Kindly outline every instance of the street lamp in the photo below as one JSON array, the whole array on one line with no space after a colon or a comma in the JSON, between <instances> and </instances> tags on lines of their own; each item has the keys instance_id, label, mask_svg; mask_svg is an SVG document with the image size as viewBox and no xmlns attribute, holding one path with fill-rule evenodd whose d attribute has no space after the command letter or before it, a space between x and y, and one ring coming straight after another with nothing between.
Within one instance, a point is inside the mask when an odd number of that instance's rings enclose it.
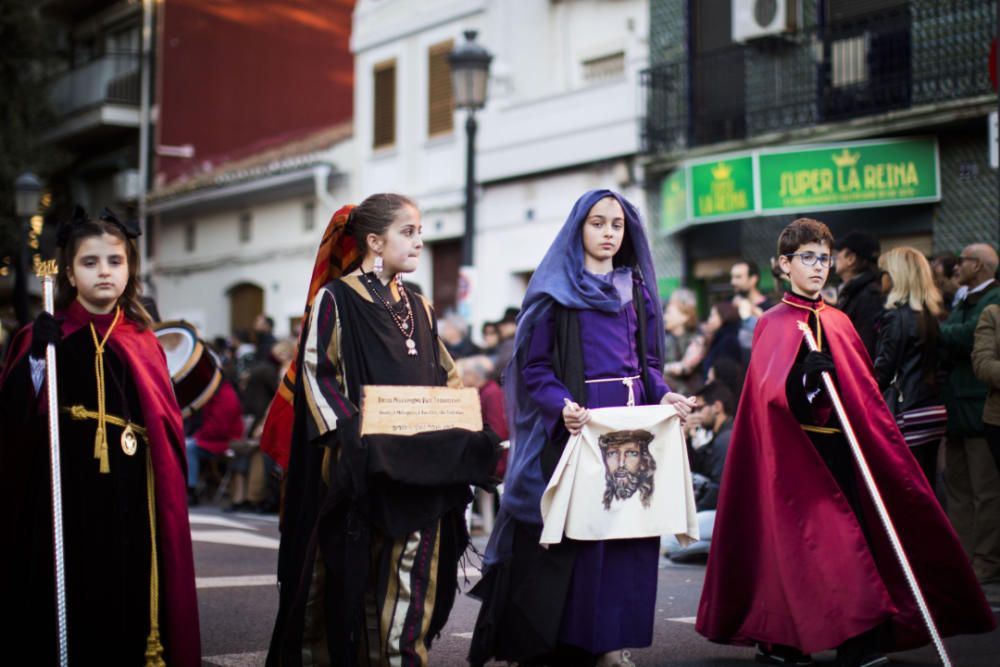
<instances>
[{"instance_id":1,"label":"street lamp","mask_svg":"<svg viewBox=\"0 0 1000 667\"><path fill-rule=\"evenodd\" d=\"M42 191L42 184L36 175L30 172L25 172L18 176L15 182L15 207L18 218L28 218L37 213L39 203Z\"/></svg>"},{"instance_id":2,"label":"street lamp","mask_svg":"<svg viewBox=\"0 0 1000 667\"><path fill-rule=\"evenodd\" d=\"M30 218L37 213L42 190L42 183L32 172L25 172L18 176L14 183L15 195L15 212L19 224L18 228L26 234L30 223ZM28 299L27 282L28 265L26 261L27 250L27 243L22 241L19 245L16 255L17 259L14 287L14 304L15 314L20 325L25 326L30 320L30 311Z\"/></svg>"},{"instance_id":3,"label":"street lamp","mask_svg":"<svg viewBox=\"0 0 1000 667\"><path fill-rule=\"evenodd\" d=\"M456 108L467 110L466 130L467 136L466 167L465 224L465 234L463 240L463 265L471 268L473 264L473 247L475 230L475 138L477 127L475 116L475 111L485 106L489 69L493 56L475 41L477 30L464 31L466 41L459 44L449 53L448 60L451 68L454 98Z\"/></svg>"}]
</instances>

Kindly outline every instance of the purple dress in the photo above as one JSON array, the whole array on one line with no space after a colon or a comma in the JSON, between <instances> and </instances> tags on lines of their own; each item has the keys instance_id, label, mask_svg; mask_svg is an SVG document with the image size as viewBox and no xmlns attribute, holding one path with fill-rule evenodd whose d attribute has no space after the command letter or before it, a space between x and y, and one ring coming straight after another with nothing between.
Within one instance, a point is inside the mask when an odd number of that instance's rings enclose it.
<instances>
[{"instance_id":1,"label":"purple dress","mask_svg":"<svg viewBox=\"0 0 1000 667\"><path fill-rule=\"evenodd\" d=\"M624 648L650 646L652 639L659 556L659 538L650 538L602 541L576 541L577 553L568 595L564 605L559 640L597 654ZM594 380L639 376L642 372L636 347L638 318L630 300L615 314L591 310L578 310L588 408L626 406L629 389L621 382L588 382ZM553 317L549 317L537 325L531 338L522 375L527 392L538 405L548 434L551 438L563 430L562 413L565 398L571 398L568 390L554 374L550 359L555 329ZM656 404L669 389L659 371L660 363L652 350L660 320L647 293L643 290L647 327L646 333L648 366L654 393L648 398L639 378L633 384L635 405Z\"/></svg>"}]
</instances>

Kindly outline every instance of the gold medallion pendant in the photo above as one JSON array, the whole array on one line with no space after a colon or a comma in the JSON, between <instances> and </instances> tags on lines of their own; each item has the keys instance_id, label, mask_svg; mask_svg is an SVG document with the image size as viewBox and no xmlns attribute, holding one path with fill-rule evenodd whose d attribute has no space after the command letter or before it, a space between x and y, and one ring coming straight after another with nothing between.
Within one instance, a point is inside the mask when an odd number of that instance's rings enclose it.
<instances>
[{"instance_id":1,"label":"gold medallion pendant","mask_svg":"<svg viewBox=\"0 0 1000 667\"><path fill-rule=\"evenodd\" d=\"M130 423L126 425L126 426L121 435L121 446L124 453L129 456L132 456L136 453L138 444L136 435Z\"/></svg>"}]
</instances>

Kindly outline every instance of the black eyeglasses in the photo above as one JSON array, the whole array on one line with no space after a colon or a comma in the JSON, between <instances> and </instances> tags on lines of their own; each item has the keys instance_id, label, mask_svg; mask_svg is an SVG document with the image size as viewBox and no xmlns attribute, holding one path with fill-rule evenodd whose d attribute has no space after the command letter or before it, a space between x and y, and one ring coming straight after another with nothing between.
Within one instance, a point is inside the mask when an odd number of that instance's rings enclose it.
<instances>
[{"instance_id":1,"label":"black eyeglasses","mask_svg":"<svg viewBox=\"0 0 1000 667\"><path fill-rule=\"evenodd\" d=\"M805 266L810 267L814 266L818 262L820 266L825 268L831 266L833 260L833 256L826 254L817 254L813 252L803 252L801 253L786 253L784 256L791 258L796 256L800 258L801 263Z\"/></svg>"}]
</instances>

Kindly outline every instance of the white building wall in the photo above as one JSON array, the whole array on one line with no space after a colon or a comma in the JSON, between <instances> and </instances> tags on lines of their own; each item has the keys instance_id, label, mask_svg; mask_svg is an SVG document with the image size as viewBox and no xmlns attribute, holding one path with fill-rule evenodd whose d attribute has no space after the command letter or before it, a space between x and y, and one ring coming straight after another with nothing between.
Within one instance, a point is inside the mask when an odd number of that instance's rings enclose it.
<instances>
[{"instance_id":1,"label":"white building wall","mask_svg":"<svg viewBox=\"0 0 1000 667\"><path fill-rule=\"evenodd\" d=\"M293 197L201 215L195 214L161 220L158 229L154 280L157 305L163 320L184 319L196 325L205 338L231 335L229 291L235 286L248 282L261 288L264 295L264 313L274 318L276 337L289 336L291 322L302 315L317 250L327 224L335 208L353 200L350 178L337 179L333 192L325 192L326 178L317 178L317 191L308 195ZM349 165L353 150L348 140L331 151L331 161ZM240 241L240 218L245 212L252 216L250 241ZM314 204L314 224L311 230L305 229L304 206L310 202ZM186 250L186 229L189 223L195 225L195 245L193 251Z\"/></svg>"},{"instance_id":2,"label":"white building wall","mask_svg":"<svg viewBox=\"0 0 1000 667\"><path fill-rule=\"evenodd\" d=\"M425 241L460 237L464 232L465 112L456 112L453 134L442 137L427 137L427 55L430 47L449 38L460 44L464 30L478 30L477 41L494 55L487 107L478 113L477 178L479 185L475 255L477 277L472 310L473 331L478 331L483 320L499 318L507 306L520 304L527 276L536 266L577 197L589 188L606 187L622 191L638 206L644 201L633 159L639 148L639 72L648 61L648 0L422 0L419 11L408 0L360 0L355 10L352 43L355 59L355 127L358 144L358 188L360 196L392 189L414 197L422 209ZM372 150L374 65L391 58L397 62L396 143L392 148ZM585 62L622 53L624 66L622 74L598 80L588 78ZM415 279L430 293L433 258L428 252Z\"/></svg>"}]
</instances>

